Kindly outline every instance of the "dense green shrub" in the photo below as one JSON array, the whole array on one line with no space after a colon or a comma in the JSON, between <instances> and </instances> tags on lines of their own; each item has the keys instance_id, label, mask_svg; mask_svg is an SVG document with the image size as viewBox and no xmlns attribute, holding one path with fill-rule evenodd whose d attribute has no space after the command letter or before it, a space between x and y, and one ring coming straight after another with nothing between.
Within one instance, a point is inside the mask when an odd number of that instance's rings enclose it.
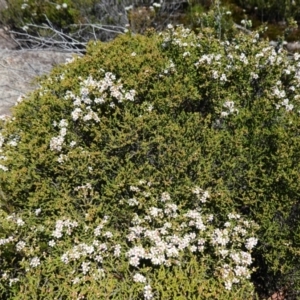
<instances>
[{"instance_id":1,"label":"dense green shrub","mask_svg":"<svg viewBox=\"0 0 300 300\"><path fill-rule=\"evenodd\" d=\"M0 276L0 290L3 299L53 299L53 294L60 299L140 299L191 299L251 299L254 291L253 284L261 280L267 293L292 283L295 289L300 287L296 272L299 268L299 160L300 156L299 119L299 91L298 54L290 61L283 50L276 51L265 42L259 40L259 32L249 36L237 35L232 41L219 41L217 31L205 27L199 36L181 27L174 29L171 25L161 35L150 32L145 36L126 34L109 43L91 42L86 55L54 70L49 77L41 78L41 88L21 99L14 110L12 118L4 122L0 138L1 151L0 180L1 187Z\"/></svg>"}]
</instances>

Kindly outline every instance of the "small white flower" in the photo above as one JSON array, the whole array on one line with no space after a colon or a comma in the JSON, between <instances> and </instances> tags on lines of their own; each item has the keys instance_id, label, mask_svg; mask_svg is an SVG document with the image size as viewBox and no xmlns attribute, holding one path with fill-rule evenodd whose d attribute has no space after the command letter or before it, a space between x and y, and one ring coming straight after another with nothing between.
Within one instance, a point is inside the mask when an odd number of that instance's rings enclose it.
<instances>
[{"instance_id":1,"label":"small white flower","mask_svg":"<svg viewBox=\"0 0 300 300\"><path fill-rule=\"evenodd\" d=\"M153 109L153 105L150 104L147 109L148 112L151 112Z\"/></svg>"},{"instance_id":2,"label":"small white flower","mask_svg":"<svg viewBox=\"0 0 300 300\"><path fill-rule=\"evenodd\" d=\"M220 81L227 81L227 78L225 74L222 74L220 78Z\"/></svg>"},{"instance_id":3,"label":"small white flower","mask_svg":"<svg viewBox=\"0 0 300 300\"><path fill-rule=\"evenodd\" d=\"M121 253L121 247L118 243L114 248L114 255L115 257L119 257Z\"/></svg>"},{"instance_id":4,"label":"small white flower","mask_svg":"<svg viewBox=\"0 0 300 300\"><path fill-rule=\"evenodd\" d=\"M138 55L134 52L132 52L131 55L132 57L136 57L134 56Z\"/></svg>"},{"instance_id":5,"label":"small white flower","mask_svg":"<svg viewBox=\"0 0 300 300\"><path fill-rule=\"evenodd\" d=\"M193 246L190 247L190 251L192 252L196 252L197 251L197 247L193 245Z\"/></svg>"},{"instance_id":6,"label":"small white flower","mask_svg":"<svg viewBox=\"0 0 300 300\"><path fill-rule=\"evenodd\" d=\"M74 121L76 121L82 114L82 110L79 108L75 108L72 112L71 114Z\"/></svg>"},{"instance_id":7,"label":"small white flower","mask_svg":"<svg viewBox=\"0 0 300 300\"><path fill-rule=\"evenodd\" d=\"M259 78L258 74L257 74L253 72L250 73L250 74L253 79L258 79Z\"/></svg>"},{"instance_id":8,"label":"small white flower","mask_svg":"<svg viewBox=\"0 0 300 300\"><path fill-rule=\"evenodd\" d=\"M146 278L142 275L140 273L136 273L133 277L133 281L136 282L142 283L146 283Z\"/></svg>"},{"instance_id":9,"label":"small white flower","mask_svg":"<svg viewBox=\"0 0 300 300\"><path fill-rule=\"evenodd\" d=\"M129 198L131 199L127 199L129 200L127 201L129 206L138 206L139 204L139 202L135 199L137 198Z\"/></svg>"},{"instance_id":10,"label":"small white flower","mask_svg":"<svg viewBox=\"0 0 300 300\"><path fill-rule=\"evenodd\" d=\"M90 269L90 262L83 262L81 266L82 266L82 272L84 275L88 273Z\"/></svg>"},{"instance_id":11,"label":"small white flower","mask_svg":"<svg viewBox=\"0 0 300 300\"><path fill-rule=\"evenodd\" d=\"M62 237L63 236L61 230L57 228L52 234L52 236L58 239Z\"/></svg>"},{"instance_id":12,"label":"small white flower","mask_svg":"<svg viewBox=\"0 0 300 300\"><path fill-rule=\"evenodd\" d=\"M258 239L253 237L249 238L246 240L246 242L245 246L248 250L252 250L256 245L258 241Z\"/></svg>"},{"instance_id":13,"label":"small white flower","mask_svg":"<svg viewBox=\"0 0 300 300\"><path fill-rule=\"evenodd\" d=\"M30 266L34 268L38 266L39 264L40 266L40 259L37 257L33 257L35 258L32 258L30 262Z\"/></svg>"},{"instance_id":14,"label":"small white flower","mask_svg":"<svg viewBox=\"0 0 300 300\"><path fill-rule=\"evenodd\" d=\"M212 76L214 79L218 79L219 75L218 76L218 71L213 71L212 74Z\"/></svg>"},{"instance_id":15,"label":"small white flower","mask_svg":"<svg viewBox=\"0 0 300 300\"><path fill-rule=\"evenodd\" d=\"M9 286L11 286L15 283L19 281L19 278L12 278L10 279L9 280Z\"/></svg>"},{"instance_id":16,"label":"small white flower","mask_svg":"<svg viewBox=\"0 0 300 300\"><path fill-rule=\"evenodd\" d=\"M57 160L59 163L63 163L67 158L67 156L62 154L61 153Z\"/></svg>"},{"instance_id":17,"label":"small white flower","mask_svg":"<svg viewBox=\"0 0 300 300\"><path fill-rule=\"evenodd\" d=\"M16 222L18 226L22 226L26 223L20 218L19 217L16 221Z\"/></svg>"},{"instance_id":18,"label":"small white flower","mask_svg":"<svg viewBox=\"0 0 300 300\"><path fill-rule=\"evenodd\" d=\"M80 282L80 278L76 277L72 280L71 281L73 285L74 283L74 285Z\"/></svg>"},{"instance_id":19,"label":"small white flower","mask_svg":"<svg viewBox=\"0 0 300 300\"><path fill-rule=\"evenodd\" d=\"M161 201L164 202L169 201L171 198L168 192L163 192L161 196Z\"/></svg>"},{"instance_id":20,"label":"small white flower","mask_svg":"<svg viewBox=\"0 0 300 300\"><path fill-rule=\"evenodd\" d=\"M71 149L72 148L76 145L76 141L72 141L70 144Z\"/></svg>"},{"instance_id":21,"label":"small white flower","mask_svg":"<svg viewBox=\"0 0 300 300\"><path fill-rule=\"evenodd\" d=\"M296 61L300 58L300 54L299 53L295 53L294 56L294 60Z\"/></svg>"},{"instance_id":22,"label":"small white flower","mask_svg":"<svg viewBox=\"0 0 300 300\"><path fill-rule=\"evenodd\" d=\"M70 263L69 262L68 254L66 253L61 256L61 261L65 263L66 264Z\"/></svg>"},{"instance_id":23,"label":"small white flower","mask_svg":"<svg viewBox=\"0 0 300 300\"><path fill-rule=\"evenodd\" d=\"M112 238L113 236L113 234L109 231L108 231L104 233L103 236L108 238Z\"/></svg>"},{"instance_id":24,"label":"small white flower","mask_svg":"<svg viewBox=\"0 0 300 300\"><path fill-rule=\"evenodd\" d=\"M48 243L48 244L50 247L54 247L56 243L54 240L50 240Z\"/></svg>"},{"instance_id":25,"label":"small white flower","mask_svg":"<svg viewBox=\"0 0 300 300\"><path fill-rule=\"evenodd\" d=\"M56 9L59 10L61 9L61 5L57 4L59 5L56 5Z\"/></svg>"},{"instance_id":26,"label":"small white flower","mask_svg":"<svg viewBox=\"0 0 300 300\"><path fill-rule=\"evenodd\" d=\"M229 280L227 281L225 281L225 287L227 290L231 290L232 286L232 282Z\"/></svg>"},{"instance_id":27,"label":"small white flower","mask_svg":"<svg viewBox=\"0 0 300 300\"><path fill-rule=\"evenodd\" d=\"M285 107L287 112L288 111L292 111L294 107L294 105L292 104L287 105Z\"/></svg>"},{"instance_id":28,"label":"small white flower","mask_svg":"<svg viewBox=\"0 0 300 300\"><path fill-rule=\"evenodd\" d=\"M17 147L17 141L18 140L14 139L10 141L9 140L8 145L15 147L16 145Z\"/></svg>"},{"instance_id":29,"label":"small white flower","mask_svg":"<svg viewBox=\"0 0 300 300\"><path fill-rule=\"evenodd\" d=\"M139 188L134 186L130 186L129 189L130 187L130 191L137 192L141 190Z\"/></svg>"},{"instance_id":30,"label":"small white flower","mask_svg":"<svg viewBox=\"0 0 300 300\"><path fill-rule=\"evenodd\" d=\"M208 216L207 220L211 222L211 220L212 222L214 218L213 214L212 214L208 215Z\"/></svg>"},{"instance_id":31,"label":"small white flower","mask_svg":"<svg viewBox=\"0 0 300 300\"><path fill-rule=\"evenodd\" d=\"M221 253L222 258L224 258L228 255L229 251L225 249L220 249L222 250L219 250L220 255Z\"/></svg>"},{"instance_id":32,"label":"small white flower","mask_svg":"<svg viewBox=\"0 0 300 300\"><path fill-rule=\"evenodd\" d=\"M58 124L60 128L63 128L68 126L68 121L66 119L62 119L59 123L60 124Z\"/></svg>"},{"instance_id":33,"label":"small white flower","mask_svg":"<svg viewBox=\"0 0 300 300\"><path fill-rule=\"evenodd\" d=\"M22 250L26 245L27 244L23 241L19 241L16 245L16 249L18 252Z\"/></svg>"},{"instance_id":34,"label":"small white flower","mask_svg":"<svg viewBox=\"0 0 300 300\"><path fill-rule=\"evenodd\" d=\"M221 113L221 117L226 117L230 114L227 112L226 112L222 111Z\"/></svg>"},{"instance_id":35,"label":"small white flower","mask_svg":"<svg viewBox=\"0 0 300 300\"><path fill-rule=\"evenodd\" d=\"M62 128L60 131L60 136L64 137L64 135L65 137L67 133L67 129L66 128Z\"/></svg>"},{"instance_id":36,"label":"small white flower","mask_svg":"<svg viewBox=\"0 0 300 300\"><path fill-rule=\"evenodd\" d=\"M67 3L63 3L62 6L62 7L66 9L68 7Z\"/></svg>"},{"instance_id":37,"label":"small white flower","mask_svg":"<svg viewBox=\"0 0 300 300\"><path fill-rule=\"evenodd\" d=\"M39 208L35 210L35 215L38 216L41 212L41 208Z\"/></svg>"},{"instance_id":38,"label":"small white flower","mask_svg":"<svg viewBox=\"0 0 300 300\"><path fill-rule=\"evenodd\" d=\"M153 298L153 296L152 289L150 285L146 285L144 288L144 298L147 300L149 300Z\"/></svg>"}]
</instances>

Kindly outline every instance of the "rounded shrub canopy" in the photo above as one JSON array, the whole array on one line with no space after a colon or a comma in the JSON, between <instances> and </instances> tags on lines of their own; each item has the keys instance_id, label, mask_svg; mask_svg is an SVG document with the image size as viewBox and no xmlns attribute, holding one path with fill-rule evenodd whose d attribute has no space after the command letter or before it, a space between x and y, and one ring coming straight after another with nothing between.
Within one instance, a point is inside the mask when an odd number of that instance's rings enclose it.
<instances>
[{"instance_id":1,"label":"rounded shrub canopy","mask_svg":"<svg viewBox=\"0 0 300 300\"><path fill-rule=\"evenodd\" d=\"M295 287L299 286L294 275L299 269L299 161L300 157L299 120L300 74L298 70L298 53L289 59L283 49L276 50L260 39L257 32L247 36L240 34L230 41L219 41L209 29L197 35L184 27L170 27L160 34L149 31L145 36L127 34L107 43L91 42L84 57L76 57L41 80L39 89L19 101L11 118L3 121L0 138L1 229L0 234L0 292L5 299L23 298L63 299L252 299L258 280L265 281L264 291L269 292L284 285L292 273Z\"/></svg>"}]
</instances>

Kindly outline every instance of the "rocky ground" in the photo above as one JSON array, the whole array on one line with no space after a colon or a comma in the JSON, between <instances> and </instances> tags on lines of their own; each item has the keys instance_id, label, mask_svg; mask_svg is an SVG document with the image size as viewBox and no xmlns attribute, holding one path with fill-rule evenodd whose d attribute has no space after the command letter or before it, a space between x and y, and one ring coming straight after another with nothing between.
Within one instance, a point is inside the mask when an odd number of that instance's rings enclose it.
<instances>
[{"instance_id":1,"label":"rocky ground","mask_svg":"<svg viewBox=\"0 0 300 300\"><path fill-rule=\"evenodd\" d=\"M10 108L13 106L20 95L25 94L36 87L36 85L32 84L33 79L50 71L55 65L63 63L68 59L72 57L73 53L68 53L56 51L30 50L18 50L18 46L10 36L6 34L4 30L0 28L0 115L6 114L10 114Z\"/></svg>"}]
</instances>

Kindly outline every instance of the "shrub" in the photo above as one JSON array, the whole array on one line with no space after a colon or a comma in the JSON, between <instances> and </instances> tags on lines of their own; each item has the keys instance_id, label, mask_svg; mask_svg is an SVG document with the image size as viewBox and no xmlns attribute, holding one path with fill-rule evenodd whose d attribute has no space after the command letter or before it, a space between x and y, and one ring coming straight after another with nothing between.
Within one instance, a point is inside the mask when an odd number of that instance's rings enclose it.
<instances>
[{"instance_id":1,"label":"shrub","mask_svg":"<svg viewBox=\"0 0 300 300\"><path fill-rule=\"evenodd\" d=\"M299 179L299 91L298 54L290 61L282 48L277 51L259 39L259 32L248 36L240 34L230 41L219 41L217 31L207 27L198 35L182 27L170 27L159 35L149 30L146 36L127 34L107 43L91 42L86 55L54 70L50 76L41 79L41 88L21 100L14 110L12 118L4 122L0 138L1 152L0 178L1 186L1 234L0 245L1 273L0 290L4 299L53 298L53 294L62 299L137 298L153 299L252 299L258 281L266 282L263 291L268 293L291 282L296 290L300 285L296 276L287 277L299 269L298 239L299 219L298 209Z\"/></svg>"}]
</instances>

